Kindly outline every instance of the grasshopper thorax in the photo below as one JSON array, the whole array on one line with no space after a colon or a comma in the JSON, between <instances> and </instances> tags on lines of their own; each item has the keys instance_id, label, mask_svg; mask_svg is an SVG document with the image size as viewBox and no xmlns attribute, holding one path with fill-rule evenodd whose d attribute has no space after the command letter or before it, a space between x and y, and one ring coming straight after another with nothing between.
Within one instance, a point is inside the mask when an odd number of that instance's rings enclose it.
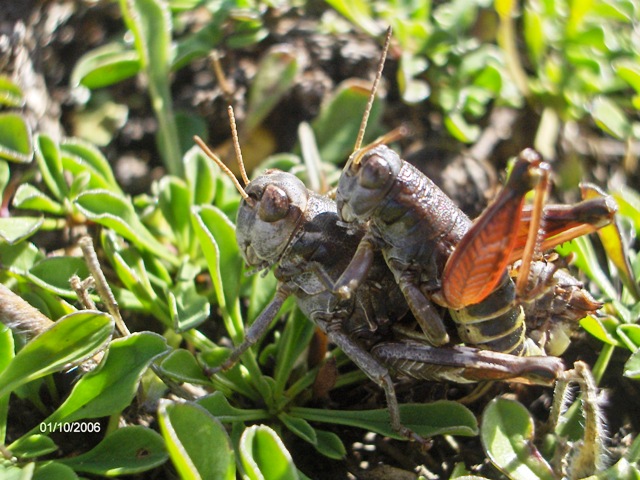
<instances>
[{"instance_id":1,"label":"grasshopper thorax","mask_svg":"<svg viewBox=\"0 0 640 480\"><path fill-rule=\"evenodd\" d=\"M339 180L336 197L339 215L344 222L360 221L365 222L378 206L389 198L388 194L393 186L402 166L402 161L396 153L385 145L378 145L362 153L358 150L352 154Z\"/></svg>"},{"instance_id":2,"label":"grasshopper thorax","mask_svg":"<svg viewBox=\"0 0 640 480\"><path fill-rule=\"evenodd\" d=\"M308 191L302 181L291 174L277 170L267 170L264 174L249 183L245 188L247 198L242 200L238 212L236 230L237 241L243 256L248 265L255 267L266 268L277 262L295 237L307 207L308 197Z\"/></svg>"}]
</instances>

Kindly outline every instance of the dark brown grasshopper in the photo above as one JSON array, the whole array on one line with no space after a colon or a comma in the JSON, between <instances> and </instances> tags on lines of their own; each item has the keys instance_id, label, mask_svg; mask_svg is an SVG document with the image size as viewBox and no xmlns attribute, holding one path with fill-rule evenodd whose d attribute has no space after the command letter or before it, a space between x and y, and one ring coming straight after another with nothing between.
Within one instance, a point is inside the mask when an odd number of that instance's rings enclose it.
<instances>
[{"instance_id":1,"label":"dark brown grasshopper","mask_svg":"<svg viewBox=\"0 0 640 480\"><path fill-rule=\"evenodd\" d=\"M236 228L237 240L244 258L249 266L265 269L272 267L279 284L274 298L246 332L244 342L235 348L223 365L212 373L230 368L242 354L264 335L283 303L290 295L294 295L301 311L312 321L365 373L385 391L392 428L406 437L422 441L421 437L402 425L392 377L386 364L371 352L377 348L384 352L386 346L400 358L404 353L415 364L414 348L419 350L419 362L425 372L442 372L432 377L440 379L446 378L461 383L469 383L487 379L509 379L526 383L548 384L549 371L558 372L562 370L562 362L552 357L521 358L465 346L438 348L415 342L403 333L412 329L412 320L408 317L409 327L404 329L401 321L408 311L403 295L380 254L374 254L368 273L352 296L346 300L333 292L333 286L353 258L365 232L364 228L344 226L339 220L335 202L329 198L312 192L294 175L276 170L268 170L250 183L244 174L245 188L236 183L243 198L238 213ZM200 139L195 140L235 181L233 176ZM397 349L390 339L401 339L402 347Z\"/></svg>"},{"instance_id":2,"label":"dark brown grasshopper","mask_svg":"<svg viewBox=\"0 0 640 480\"><path fill-rule=\"evenodd\" d=\"M287 297L294 295L301 310L376 383L385 390L392 427L406 438L421 439L402 425L394 387L389 368L416 378L454 381L460 383L470 383L485 380L504 380L550 385L563 370L562 361L554 357L538 356L524 357L463 345L441 347L430 344L416 332L413 317L405 315L409 309L402 291L406 283L398 282L377 250L361 247L370 241L371 231L364 223L346 224L341 222L333 200L310 191L293 175L275 170L269 170L250 182L243 172L245 187L235 182L243 198L238 212L236 235L242 253L249 266L265 269L272 267L279 284L275 297L246 332L244 342L236 348L218 371L230 368L242 354L263 336ZM353 280L337 293L334 288L345 269ZM198 138L201 147L235 180L233 176ZM413 311L423 306L431 311L431 304L424 302L408 302ZM366 266L358 275L353 275L352 265ZM442 194L446 207L453 209L452 202ZM421 323L424 316L419 310L413 313ZM462 224L468 228L468 219L460 212ZM566 228L565 216L560 214L560 223ZM545 285L550 282L548 274L540 284ZM434 308L433 319L442 322ZM572 292L580 288L569 281ZM505 280L505 293L512 283ZM359 262L364 251L366 263ZM237 156L241 164L239 149L236 142ZM384 55L380 62L380 72L384 61Z\"/></svg>"},{"instance_id":3,"label":"dark brown grasshopper","mask_svg":"<svg viewBox=\"0 0 640 480\"><path fill-rule=\"evenodd\" d=\"M429 179L383 144L388 141L385 137L361 149L358 141L340 177L336 198L341 219L349 225L365 226L367 230L352 261L335 286L335 292L348 299L366 276L375 252L381 251L419 325L423 341L437 347L451 343L450 336L437 305L448 310L457 328L458 343L518 356L542 353L541 349L527 340L527 312L539 314L541 303L553 304L558 317L575 320L594 312L601 306L569 274L533 260L535 250L545 250L583 234L592 232L610 223L616 210L613 200L605 197L584 201L574 206L543 206L551 168L531 148L522 152L515 163L508 182L495 200L474 223ZM430 372L427 365L419 366L422 359L420 348L403 351L401 344L387 345L374 347L372 353L399 372L418 378L448 377L437 370ZM516 286L506 267L522 258ZM538 192L533 208L524 207L525 194L534 189ZM560 371L552 365L546 373L550 384Z\"/></svg>"}]
</instances>

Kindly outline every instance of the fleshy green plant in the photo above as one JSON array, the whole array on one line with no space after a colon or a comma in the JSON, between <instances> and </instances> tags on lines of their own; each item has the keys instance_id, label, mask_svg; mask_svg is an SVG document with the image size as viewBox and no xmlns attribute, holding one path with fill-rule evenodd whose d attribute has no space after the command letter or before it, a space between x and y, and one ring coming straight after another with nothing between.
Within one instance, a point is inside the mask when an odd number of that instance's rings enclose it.
<instances>
[{"instance_id":1,"label":"fleshy green plant","mask_svg":"<svg viewBox=\"0 0 640 480\"><path fill-rule=\"evenodd\" d=\"M190 2L167 2L159 0L121 0L119 4L126 28L120 38L85 54L75 67L71 79L72 87L88 93L112 85L139 74L144 75L147 80L151 105L158 123L157 142L159 152L169 173L180 177L184 177L183 155L189 147L189 139L195 134L204 135L205 129L202 119L192 112L174 112L170 88L171 74L195 59L209 55L216 47L237 48L253 44L264 38L267 33L261 21L262 8L250 2L239 1L219 2L194 1ZM206 9L211 19L196 32L188 34L180 34L183 14L191 9L200 7ZM269 96L261 96L260 100L278 101L278 96L271 91ZM233 33L229 35L224 33L228 23L233 23ZM76 94L77 98L89 100L90 95ZM286 80L279 79L278 85L287 85ZM127 40L127 34L131 34L132 42Z\"/></svg>"},{"instance_id":2,"label":"fleshy green plant","mask_svg":"<svg viewBox=\"0 0 640 480\"><path fill-rule=\"evenodd\" d=\"M640 89L638 63L640 52L634 31L638 16L638 4L629 0L578 2L530 0L520 5L511 0L492 2L481 0L471 2L460 0L435 5L431 2L351 2L339 0L326 0L333 8L371 35L380 35L382 23L394 27L394 37L402 52L399 60L398 83L405 101L415 103L429 99L444 115L444 123L451 135L464 142L474 142L479 132L477 120L486 114L493 103L520 107L527 101L545 120L537 147L546 154L555 144L559 123L571 121L587 122L591 119L603 131L620 139L640 137L640 127L634 114L638 109ZM521 33L526 49L519 49Z\"/></svg>"},{"instance_id":3,"label":"fleshy green plant","mask_svg":"<svg viewBox=\"0 0 640 480\"><path fill-rule=\"evenodd\" d=\"M398 84L405 102L415 104L429 100L444 113L444 124L451 135L460 141L471 142L478 138L480 130L474 122L487 113L490 103L497 100L508 105L518 105L521 101L510 77L504 55L497 46L482 40L490 36L495 27L488 9L492 3L485 0L475 0L471 2L460 0L435 5L431 2L350 2L338 0L328 0L329 4L356 24L372 35L380 35L382 23L393 27L394 38L401 50L397 75Z\"/></svg>"}]
</instances>

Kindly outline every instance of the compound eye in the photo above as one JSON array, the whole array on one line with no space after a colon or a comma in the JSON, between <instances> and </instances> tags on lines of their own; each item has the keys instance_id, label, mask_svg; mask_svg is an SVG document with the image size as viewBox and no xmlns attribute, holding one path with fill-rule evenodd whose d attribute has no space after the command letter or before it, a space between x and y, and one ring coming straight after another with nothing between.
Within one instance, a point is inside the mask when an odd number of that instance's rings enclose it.
<instances>
[{"instance_id":1,"label":"compound eye","mask_svg":"<svg viewBox=\"0 0 640 480\"><path fill-rule=\"evenodd\" d=\"M273 185L268 185L265 189L261 200L258 213L261 220L270 223L280 220L286 217L289 211L289 199L285 191L280 188Z\"/></svg>"},{"instance_id":2,"label":"compound eye","mask_svg":"<svg viewBox=\"0 0 640 480\"><path fill-rule=\"evenodd\" d=\"M374 189L382 187L386 184L391 173L389 167L388 162L379 155L373 155L368 158L363 160L359 178L359 182L362 187L369 189Z\"/></svg>"}]
</instances>

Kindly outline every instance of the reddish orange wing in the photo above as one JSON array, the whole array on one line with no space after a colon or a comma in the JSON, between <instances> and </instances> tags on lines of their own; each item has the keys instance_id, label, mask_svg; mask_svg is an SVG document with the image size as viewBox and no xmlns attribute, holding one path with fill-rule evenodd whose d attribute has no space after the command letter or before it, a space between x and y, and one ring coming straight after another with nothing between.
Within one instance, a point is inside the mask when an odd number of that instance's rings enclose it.
<instances>
[{"instance_id":1,"label":"reddish orange wing","mask_svg":"<svg viewBox=\"0 0 640 480\"><path fill-rule=\"evenodd\" d=\"M493 203L481 214L461 241L445 266L442 278L442 294L449 308L457 309L480 302L494 290L511 259L511 253L519 239L519 228L525 196L533 187L536 179L533 173L542 162L540 156L532 150L525 150L520 154L507 183Z\"/></svg>"}]
</instances>

